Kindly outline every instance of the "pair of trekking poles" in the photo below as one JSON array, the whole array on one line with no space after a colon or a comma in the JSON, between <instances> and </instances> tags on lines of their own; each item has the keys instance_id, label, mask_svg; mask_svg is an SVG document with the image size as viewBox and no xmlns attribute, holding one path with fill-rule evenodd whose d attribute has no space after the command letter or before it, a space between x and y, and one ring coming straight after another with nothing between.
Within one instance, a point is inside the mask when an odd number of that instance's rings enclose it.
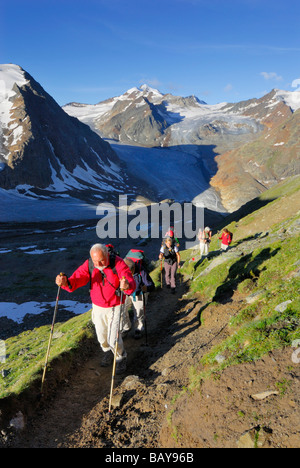
<instances>
[{"instance_id":1,"label":"pair of trekking poles","mask_svg":"<svg viewBox=\"0 0 300 468\"><path fill-rule=\"evenodd\" d=\"M114 357L112 375L110 394L109 405L109 413L111 413L112 399L113 392L115 379L116 369L117 352L120 333L120 329L122 314L122 307L124 307L125 303L123 304L124 293L121 289L120 300L120 310L117 331L116 337L114 345ZM43 390L45 379L48 362L50 354L51 343L52 341L58 306L61 287L59 285L57 293L55 306L51 328L50 333L47 350L45 362L43 372L41 386L41 395L43 395ZM143 298L144 320L145 328L146 344L147 346L147 331L146 310L146 306L145 295L143 292ZM61 276L64 276L64 273L60 273Z\"/></svg>"}]
</instances>

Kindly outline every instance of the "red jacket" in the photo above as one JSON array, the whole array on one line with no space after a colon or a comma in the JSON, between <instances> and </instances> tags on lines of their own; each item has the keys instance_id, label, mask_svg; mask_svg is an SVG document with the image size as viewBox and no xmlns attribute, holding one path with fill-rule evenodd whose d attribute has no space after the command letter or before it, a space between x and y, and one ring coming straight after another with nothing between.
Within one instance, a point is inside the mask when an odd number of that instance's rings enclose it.
<instances>
[{"instance_id":1,"label":"red jacket","mask_svg":"<svg viewBox=\"0 0 300 468\"><path fill-rule=\"evenodd\" d=\"M228 233L224 233L224 231L219 239L222 241L222 244L227 245L229 245L231 242L231 235Z\"/></svg>"},{"instance_id":2,"label":"red jacket","mask_svg":"<svg viewBox=\"0 0 300 468\"><path fill-rule=\"evenodd\" d=\"M95 268L92 273L90 296L91 296L92 303L100 307L108 308L120 305L120 296L116 295L116 290L119 286L120 281L124 276L128 281L129 285L129 289L123 292L128 295L130 295L136 290L136 284L130 270L123 260L117 256L115 258L115 265L116 275L110 267L105 268L104 271L106 278L104 278L99 270ZM78 288L86 285L90 282L89 265L89 260L86 260L68 279L70 285L62 288L70 292L72 292ZM125 296L123 302L125 301Z\"/></svg>"}]
</instances>

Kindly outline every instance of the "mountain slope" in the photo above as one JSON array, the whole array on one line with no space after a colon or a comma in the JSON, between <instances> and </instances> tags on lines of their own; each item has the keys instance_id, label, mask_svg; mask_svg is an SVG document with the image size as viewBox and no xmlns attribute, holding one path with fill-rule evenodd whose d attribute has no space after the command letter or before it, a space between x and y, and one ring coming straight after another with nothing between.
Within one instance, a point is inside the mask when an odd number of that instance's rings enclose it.
<instances>
[{"instance_id":1,"label":"mountain slope","mask_svg":"<svg viewBox=\"0 0 300 468\"><path fill-rule=\"evenodd\" d=\"M275 185L282 180L292 175L300 174L300 108L283 122L268 129L254 142L250 143L230 152L217 156L216 161L218 165L218 171L211 181L211 185L217 189L221 195L222 202L229 211L234 211L249 200L254 198L267 189Z\"/></svg>"},{"instance_id":2,"label":"mountain slope","mask_svg":"<svg viewBox=\"0 0 300 468\"><path fill-rule=\"evenodd\" d=\"M48 93L26 72L16 65L0 65L0 82L5 83L2 87L0 97L1 148L0 161L0 187L5 190L16 189L16 193L32 196L48 196L67 195L86 200L112 200L121 192L132 192L133 188L129 189L129 185L135 186L135 181L131 180L121 166L120 160L108 143L103 140L86 125L66 114Z\"/></svg>"}]
</instances>

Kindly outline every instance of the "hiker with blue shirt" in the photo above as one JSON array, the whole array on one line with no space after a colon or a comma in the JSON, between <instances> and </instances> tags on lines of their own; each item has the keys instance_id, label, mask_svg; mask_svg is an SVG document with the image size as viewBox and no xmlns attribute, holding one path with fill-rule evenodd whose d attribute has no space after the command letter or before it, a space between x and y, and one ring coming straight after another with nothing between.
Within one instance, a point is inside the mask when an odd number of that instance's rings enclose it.
<instances>
[{"instance_id":1,"label":"hiker with blue shirt","mask_svg":"<svg viewBox=\"0 0 300 468\"><path fill-rule=\"evenodd\" d=\"M129 313L130 306L133 305L134 319L133 317L134 334L135 340L141 337L144 331L145 325L145 307L148 299L149 293L155 289L155 286L148 272L142 263L136 263L132 260L125 257L124 262L129 268L132 274L136 284L136 289L132 294L126 297L125 306L125 311L123 319L122 333L124 337L131 329L131 323Z\"/></svg>"}]
</instances>

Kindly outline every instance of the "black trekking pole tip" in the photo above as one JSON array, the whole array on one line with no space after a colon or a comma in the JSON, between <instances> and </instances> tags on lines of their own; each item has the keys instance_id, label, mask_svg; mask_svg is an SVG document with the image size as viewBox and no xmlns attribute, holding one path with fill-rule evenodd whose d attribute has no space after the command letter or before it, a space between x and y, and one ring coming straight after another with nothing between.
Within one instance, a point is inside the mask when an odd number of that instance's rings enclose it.
<instances>
[{"instance_id":1,"label":"black trekking pole tip","mask_svg":"<svg viewBox=\"0 0 300 468\"><path fill-rule=\"evenodd\" d=\"M43 391L40 391L37 395L37 397L36 398L38 403L42 401L44 399L45 395Z\"/></svg>"},{"instance_id":2,"label":"black trekking pole tip","mask_svg":"<svg viewBox=\"0 0 300 468\"><path fill-rule=\"evenodd\" d=\"M148 348L151 346L147 343L149 342L143 342L145 343L141 343L140 347L143 348Z\"/></svg>"}]
</instances>

